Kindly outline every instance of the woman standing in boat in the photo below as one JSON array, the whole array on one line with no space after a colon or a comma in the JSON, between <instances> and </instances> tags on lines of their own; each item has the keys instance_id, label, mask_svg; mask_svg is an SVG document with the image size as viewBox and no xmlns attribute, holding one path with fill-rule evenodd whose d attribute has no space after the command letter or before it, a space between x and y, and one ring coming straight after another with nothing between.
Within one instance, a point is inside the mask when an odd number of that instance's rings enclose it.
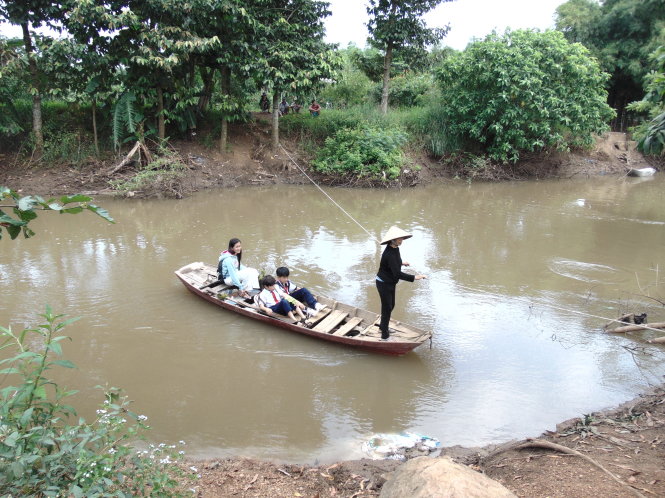
<instances>
[{"instance_id":1,"label":"woman standing in boat","mask_svg":"<svg viewBox=\"0 0 665 498\"><path fill-rule=\"evenodd\" d=\"M386 246L381 258L380 266L376 278L376 285L381 301L381 319L379 327L381 331L381 340L389 340L389 323L392 311L395 305L396 286L399 280L404 280L412 282L415 280L425 279L426 275L415 275L402 272L401 266L409 266L409 263L402 261L400 253L399 247L405 239L412 237L413 235L393 225L384 236L381 244Z\"/></svg>"},{"instance_id":2,"label":"woman standing in boat","mask_svg":"<svg viewBox=\"0 0 665 498\"><path fill-rule=\"evenodd\" d=\"M241 297L249 297L250 290L259 288L258 275L258 270L241 265L242 253L242 248L241 241L237 238L232 238L229 242L228 249L222 252L219 259L218 268L218 279L223 280L226 285L233 285L239 288Z\"/></svg>"}]
</instances>

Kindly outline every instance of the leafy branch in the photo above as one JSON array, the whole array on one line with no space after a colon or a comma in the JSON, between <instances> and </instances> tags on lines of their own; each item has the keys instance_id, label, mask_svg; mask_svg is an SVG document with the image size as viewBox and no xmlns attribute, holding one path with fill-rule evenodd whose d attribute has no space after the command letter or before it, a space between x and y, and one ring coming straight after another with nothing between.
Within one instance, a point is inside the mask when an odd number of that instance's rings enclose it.
<instances>
[{"instance_id":1,"label":"leafy branch","mask_svg":"<svg viewBox=\"0 0 665 498\"><path fill-rule=\"evenodd\" d=\"M2 236L2 228L7 231L12 240L17 238L22 231L25 238L30 238L36 233L27 225L37 217L37 211L56 211L62 214L76 214L87 210L92 212L112 223L116 223L107 210L91 203L92 198L86 195L78 194L45 200L41 196L35 195L20 197L15 191L0 185L0 201L8 200L10 204L0 204L0 240ZM8 208L12 210L14 218L1 209Z\"/></svg>"}]
</instances>

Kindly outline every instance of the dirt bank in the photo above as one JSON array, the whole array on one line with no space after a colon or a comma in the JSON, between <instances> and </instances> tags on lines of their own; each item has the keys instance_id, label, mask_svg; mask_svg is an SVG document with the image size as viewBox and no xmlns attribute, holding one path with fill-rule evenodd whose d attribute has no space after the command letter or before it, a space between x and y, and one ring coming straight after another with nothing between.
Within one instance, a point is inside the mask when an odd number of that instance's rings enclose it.
<instances>
[{"instance_id":1,"label":"dirt bank","mask_svg":"<svg viewBox=\"0 0 665 498\"><path fill-rule=\"evenodd\" d=\"M150 188L131 190L124 194L133 197L185 197L196 191L214 188L223 188L250 185L305 183L309 182L299 168L303 168L322 185L357 184L358 179L342 179L317 175L306 168L310 157L299 148L298 144L287 139L282 140L284 148L274 152L270 150L270 125L262 118L254 122L230 127L230 149L224 154L200 141L182 141L171 144L172 155L185 166L184 174L175 181L167 175ZM495 165L485 168L465 167L460 160L437 160L421 155L408 157L405 174L397 182L377 184L386 187L408 187L431 182L435 178L470 178L475 181L541 178L567 178L609 174L623 175L632 167L648 166L645 159L634 150L634 142L627 141L624 133L609 133L599 139L595 147L588 151L559 152L546 154L525 154L520 162L508 167ZM37 165L23 162L17 157L10 154L0 154L0 184L24 193L37 193L45 196L69 194L81 192L94 195L115 193L111 186L112 182L127 181L140 172L139 156L120 167L130 147L121 153L107 156L103 159L89 158L76 166L61 164Z\"/></svg>"},{"instance_id":2,"label":"dirt bank","mask_svg":"<svg viewBox=\"0 0 665 498\"><path fill-rule=\"evenodd\" d=\"M498 481L520 497L549 497L553 498L592 497L665 496L665 389L659 388L617 408L560 423L555 432L547 432L534 440L515 441L498 446L492 445L480 448L444 447L442 453ZM378 496L388 473L402 464L394 460L356 460L315 467L274 463L238 458L234 459L190 462L202 477L189 485L200 497L298 497L347 497Z\"/></svg>"}]
</instances>

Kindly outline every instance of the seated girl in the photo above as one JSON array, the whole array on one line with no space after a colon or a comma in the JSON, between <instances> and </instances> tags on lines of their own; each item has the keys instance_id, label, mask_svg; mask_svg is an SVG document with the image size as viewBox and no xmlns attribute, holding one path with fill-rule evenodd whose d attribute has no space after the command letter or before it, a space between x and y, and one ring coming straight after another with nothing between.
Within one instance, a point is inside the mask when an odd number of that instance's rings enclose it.
<instances>
[{"instance_id":1,"label":"seated girl","mask_svg":"<svg viewBox=\"0 0 665 498\"><path fill-rule=\"evenodd\" d=\"M269 275L262 279L262 291L255 297L255 301L259 308L267 314L271 315L276 312L287 316L295 321L294 309L299 316L301 320L305 320L305 315L302 310L304 305L285 293L276 286L276 281L273 276Z\"/></svg>"},{"instance_id":2,"label":"seated girl","mask_svg":"<svg viewBox=\"0 0 665 498\"><path fill-rule=\"evenodd\" d=\"M233 237L229 242L228 249L222 252L220 256L217 270L219 280L223 280L226 285L234 285L239 289L241 297L248 298L250 290L259 288L258 275L258 271L252 268L247 267L241 264L242 252L241 240Z\"/></svg>"}]
</instances>

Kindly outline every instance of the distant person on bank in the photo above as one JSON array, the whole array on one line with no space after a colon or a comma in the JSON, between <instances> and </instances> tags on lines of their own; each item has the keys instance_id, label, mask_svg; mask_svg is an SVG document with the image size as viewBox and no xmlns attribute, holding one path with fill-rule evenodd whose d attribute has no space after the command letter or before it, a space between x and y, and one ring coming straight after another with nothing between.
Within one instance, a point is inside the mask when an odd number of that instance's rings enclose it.
<instances>
[{"instance_id":1,"label":"distant person on bank","mask_svg":"<svg viewBox=\"0 0 665 498\"><path fill-rule=\"evenodd\" d=\"M402 272L402 266L409 266L409 262L402 262L399 248L404 240L413 236L411 234L393 225L386 233L382 239L381 244L386 246L381 258L380 265L376 278L376 285L381 301L381 318L379 328L381 331L381 340L388 340L390 336L389 324L392 311L394 309L396 296L396 286L399 280L411 281L425 279L426 275L415 275Z\"/></svg>"},{"instance_id":2,"label":"distant person on bank","mask_svg":"<svg viewBox=\"0 0 665 498\"><path fill-rule=\"evenodd\" d=\"M315 101L317 100L312 100L311 104L309 108L310 114L315 117L319 116L321 108L321 106Z\"/></svg>"}]
</instances>

